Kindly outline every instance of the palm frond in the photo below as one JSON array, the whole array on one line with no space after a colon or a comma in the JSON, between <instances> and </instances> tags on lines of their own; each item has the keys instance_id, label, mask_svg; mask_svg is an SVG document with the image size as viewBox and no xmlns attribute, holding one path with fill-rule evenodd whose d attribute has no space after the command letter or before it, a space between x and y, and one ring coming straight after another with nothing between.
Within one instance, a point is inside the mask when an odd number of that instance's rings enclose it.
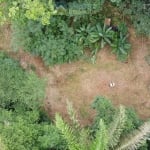
<instances>
[{"instance_id":1,"label":"palm frond","mask_svg":"<svg viewBox=\"0 0 150 150\"><path fill-rule=\"evenodd\" d=\"M119 150L135 150L139 148L146 140L150 140L149 138L150 136L150 122L147 122L138 129L140 130L135 130L133 133L129 134L130 135L126 137L124 141L121 142L121 145L116 149Z\"/></svg>"},{"instance_id":2,"label":"palm frond","mask_svg":"<svg viewBox=\"0 0 150 150\"><path fill-rule=\"evenodd\" d=\"M108 148L108 136L106 127L102 119L101 118L99 125L99 129L96 134L96 138L95 139L91 145L90 150L107 150Z\"/></svg>"},{"instance_id":3,"label":"palm frond","mask_svg":"<svg viewBox=\"0 0 150 150\"><path fill-rule=\"evenodd\" d=\"M57 128L61 131L62 135L65 139L67 143L68 147L69 150L81 150L80 147L80 146L77 140L78 139L74 134L73 130L70 128L68 124L63 121L62 117L58 114L56 114L55 119L55 123Z\"/></svg>"},{"instance_id":4,"label":"palm frond","mask_svg":"<svg viewBox=\"0 0 150 150\"><path fill-rule=\"evenodd\" d=\"M114 147L118 144L120 137L125 125L126 120L125 109L123 106L120 106L119 111L119 113L117 112L114 117L114 119L111 125L110 126L109 131L108 129L109 137L109 147L113 148Z\"/></svg>"},{"instance_id":5,"label":"palm frond","mask_svg":"<svg viewBox=\"0 0 150 150\"><path fill-rule=\"evenodd\" d=\"M87 129L83 128L82 128L80 132L79 139L81 147L82 150L87 150L89 147L90 142L89 137L89 131Z\"/></svg>"},{"instance_id":6,"label":"palm frond","mask_svg":"<svg viewBox=\"0 0 150 150\"><path fill-rule=\"evenodd\" d=\"M67 110L70 118L72 122L73 127L75 130L79 130L80 128L80 127L79 120L78 122L77 116L73 108L72 103L71 104L68 100L67 102Z\"/></svg>"},{"instance_id":7,"label":"palm frond","mask_svg":"<svg viewBox=\"0 0 150 150\"><path fill-rule=\"evenodd\" d=\"M67 110L70 118L72 122L72 131L74 132L77 137L79 141L80 146L82 149L83 150L87 150L88 144L88 137L89 133L88 130L84 129L86 128L81 128L79 121L78 121L76 113L74 109L73 110L72 102L71 104L68 100L67 103Z\"/></svg>"}]
</instances>

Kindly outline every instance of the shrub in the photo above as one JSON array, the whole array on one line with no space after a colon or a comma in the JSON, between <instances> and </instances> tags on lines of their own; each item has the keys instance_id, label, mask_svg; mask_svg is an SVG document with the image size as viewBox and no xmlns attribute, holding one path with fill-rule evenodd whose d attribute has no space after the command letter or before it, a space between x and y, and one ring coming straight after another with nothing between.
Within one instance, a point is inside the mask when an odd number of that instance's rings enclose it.
<instances>
[{"instance_id":1,"label":"shrub","mask_svg":"<svg viewBox=\"0 0 150 150\"><path fill-rule=\"evenodd\" d=\"M130 52L131 46L128 42L127 39L128 35L127 32L127 28L125 24L120 24L118 28L119 32L114 34L113 36L111 45L112 49L112 53L116 54L118 60L122 61L126 61L128 57Z\"/></svg>"},{"instance_id":2,"label":"shrub","mask_svg":"<svg viewBox=\"0 0 150 150\"><path fill-rule=\"evenodd\" d=\"M103 14L103 9L105 5L109 5L109 3L106 3L105 0L93 0L95 1L88 0L78 1L72 0L74 1L56 1L57 15L53 13L54 11L53 5L51 10L47 10L47 6L43 5L48 2L29 2L25 3L25 9L24 11L25 15L21 12L20 8L23 4L23 2L16 2L19 6L19 10L14 10L17 14L21 13L23 17L15 17L15 19L12 19L13 29L13 45L14 49L21 48L41 57L47 65L55 64L59 63L70 62L79 59L84 53L84 48L87 47L92 49L92 61L95 62L97 52L101 48L107 43L112 46L113 50L119 60L126 60L128 56L130 47L125 37L120 32L120 35L115 37L113 41L113 31L105 26L101 25L103 20L104 20L105 14ZM40 8L42 7L45 13L41 14L37 8L31 8L32 3ZM116 5L120 4L120 1L113 1ZM52 5L51 0L47 5ZM26 5L30 7L26 10ZM47 12L51 15L46 16ZM11 3L9 7L12 8Z\"/></svg>"},{"instance_id":3,"label":"shrub","mask_svg":"<svg viewBox=\"0 0 150 150\"><path fill-rule=\"evenodd\" d=\"M44 1L40 2L39 0L35 1L28 1L22 2L18 1L7 1L3 0L2 2L6 4L5 13L1 14L0 16L8 17L8 15L11 20L13 25L13 45L15 49L20 48L20 47L37 55L42 57L46 64L54 64L59 63L70 62L79 58L83 55L83 48L88 45L92 50L92 57L93 63L95 59L97 51L99 50L100 46L103 47L107 43L111 44L110 40L112 40L109 29L98 24L104 19L103 9L105 5L109 5L109 3L104 0L95 0L93 1L89 0L75 1L77 0L69 1L55 1L54 6L52 1L46 2ZM130 47L125 38L120 35L119 39L116 37L112 45L113 51L117 56L118 60L125 60L128 55ZM113 3L110 4L116 4L120 6L124 3L120 0L109 0ZM89 36L85 37L87 32L92 35L90 39ZM89 33L92 28L95 28L95 32ZM4 12L3 8L0 12ZM92 27L90 28L89 23ZM79 41L76 40L79 39Z\"/></svg>"},{"instance_id":4,"label":"shrub","mask_svg":"<svg viewBox=\"0 0 150 150\"><path fill-rule=\"evenodd\" d=\"M85 47L90 47L90 36L93 32L95 29L95 27L90 25L89 23L88 25L84 25L82 26L78 29L76 29L77 34L76 32L76 34L79 44L84 46Z\"/></svg>"},{"instance_id":5,"label":"shrub","mask_svg":"<svg viewBox=\"0 0 150 150\"><path fill-rule=\"evenodd\" d=\"M0 109L1 116L0 117L0 126L2 141L4 142L8 150L25 150L32 149L41 150L54 149L52 150L59 149L65 149L65 143L56 127L49 122L44 121L38 124L39 118L40 120L39 111L26 111L23 113L18 113L10 111L8 111L4 109Z\"/></svg>"},{"instance_id":6,"label":"shrub","mask_svg":"<svg viewBox=\"0 0 150 150\"><path fill-rule=\"evenodd\" d=\"M26 26L22 29L19 30L21 31L16 32L19 28L19 26L14 27L14 35L19 41L23 41L23 43L21 43L25 50L29 51L34 54L42 57L45 62L47 65L52 64L68 62L70 62L77 59L81 57L83 53L83 47L79 45L78 44L71 28L69 28L67 24L62 20L58 19L59 20L54 19L53 25L45 26L42 25L42 24L31 21L29 21L27 26ZM23 34L19 33L23 32Z\"/></svg>"},{"instance_id":7,"label":"shrub","mask_svg":"<svg viewBox=\"0 0 150 150\"><path fill-rule=\"evenodd\" d=\"M45 83L44 81L39 79L33 72L29 73L25 72L20 66L18 62L13 60L2 53L0 53L0 99L0 107L6 109L10 110L10 109L14 110L15 109L22 110L38 109L40 105L40 99L41 101L44 97L44 93Z\"/></svg>"},{"instance_id":8,"label":"shrub","mask_svg":"<svg viewBox=\"0 0 150 150\"><path fill-rule=\"evenodd\" d=\"M130 1L130 2L126 0L122 2L119 6L124 15L129 16L130 16L131 21L136 29L137 31L137 33L143 34L149 36L150 36L149 24L150 20L149 13L150 12L149 1L145 0L143 1L137 0L136 2L134 1Z\"/></svg>"},{"instance_id":9,"label":"shrub","mask_svg":"<svg viewBox=\"0 0 150 150\"><path fill-rule=\"evenodd\" d=\"M37 77L32 71L32 73L26 72L22 69L17 61L13 60L3 53L0 53L0 99L0 139L5 147L10 150L27 150L31 149L36 150L43 150L52 149L54 150L65 149L65 143L56 127L52 124L46 114L43 114L42 105L43 105L41 100L44 99L45 86L45 82Z\"/></svg>"},{"instance_id":10,"label":"shrub","mask_svg":"<svg viewBox=\"0 0 150 150\"><path fill-rule=\"evenodd\" d=\"M115 109L110 100L107 99L103 97L99 96L95 98L92 104L92 108L96 110L96 115L95 120L92 127L93 127L94 130L98 127L99 121L100 118L104 120L105 124L107 125L111 124L109 123L112 122L113 118L113 115L115 111Z\"/></svg>"},{"instance_id":11,"label":"shrub","mask_svg":"<svg viewBox=\"0 0 150 150\"><path fill-rule=\"evenodd\" d=\"M17 49L21 47L25 50L29 51L34 54L42 57L46 64L54 64L59 63L70 62L79 58L83 55L83 49L84 45L79 44L77 38L78 40L78 36L76 33L76 29L81 27L81 25L86 25L90 22L93 22L93 16L96 16L99 14L100 9L104 3L104 1L102 0L103 1L94 0L94 4L90 1L80 1L82 2L70 1L66 3L62 2L61 1L61 6L60 8L60 3L56 1L56 7L58 15L52 16L50 18L50 24L42 24L42 23L37 12L36 19L31 18L28 16L23 17L21 20L17 19L13 20L13 45L14 49ZM31 11L31 15L34 12L31 8L27 11ZM82 14L82 8L85 13L86 14ZM64 14L63 15L63 11L68 12ZM34 14L35 16L36 14L36 9ZM74 11L77 11L78 13L74 13ZM80 6L81 7L76 7L76 6ZM41 4L41 5L45 2L39 4ZM45 16L41 16L41 18L43 17ZM46 6L45 9L47 8ZM93 12L94 9L94 14ZM92 17L91 14L93 15Z\"/></svg>"},{"instance_id":12,"label":"shrub","mask_svg":"<svg viewBox=\"0 0 150 150\"><path fill-rule=\"evenodd\" d=\"M123 131L125 127L125 124L127 120L126 111L124 107L120 106L117 110L113 119L113 120L109 126L106 126L104 121L101 119L99 120L98 129L97 129L94 137L90 137L89 134L89 129L80 126L78 119L77 121L76 115L72 108L71 109L71 114L69 108L69 113L71 121L72 121L71 125L70 125L64 121L60 115L56 114L55 121L56 126L60 131L62 133L62 137L66 140L67 146L69 150L105 150L109 149L111 150L115 149L120 150L127 149L131 149L136 150L134 149L139 149L141 150L141 145L143 145L148 138L149 140L150 128L150 122L146 122L137 130L135 130L131 132L123 139L121 137ZM147 148L146 147L142 147L142 150Z\"/></svg>"},{"instance_id":13,"label":"shrub","mask_svg":"<svg viewBox=\"0 0 150 150\"><path fill-rule=\"evenodd\" d=\"M19 21L23 22L25 18L25 20L32 20L41 22L44 25L46 25L50 23L50 19L52 15L56 14L52 0L46 1L48 2L36 0L35 1L29 0L19 1L21 0L1 0L0 3L1 6L2 4L2 7L0 7L0 23L5 21L12 20Z\"/></svg>"},{"instance_id":14,"label":"shrub","mask_svg":"<svg viewBox=\"0 0 150 150\"><path fill-rule=\"evenodd\" d=\"M127 121L125 125L126 128L124 129L123 134L125 135L133 130L137 129L140 125L142 125L143 122L138 116L133 108L126 108Z\"/></svg>"},{"instance_id":15,"label":"shrub","mask_svg":"<svg viewBox=\"0 0 150 150\"><path fill-rule=\"evenodd\" d=\"M92 108L96 110L96 116L93 124L91 128L92 128L93 132L93 133L98 129L98 125L99 119L103 119L107 127L111 123L114 118L114 114L115 114L117 110L113 105L110 100L107 99L103 97L99 96L95 98L92 104ZM125 112L127 117L124 130L123 129L122 135L124 135L124 136L128 133L138 128L142 123L142 122L138 117L135 111L133 110L135 109L130 108L126 108L126 111Z\"/></svg>"}]
</instances>

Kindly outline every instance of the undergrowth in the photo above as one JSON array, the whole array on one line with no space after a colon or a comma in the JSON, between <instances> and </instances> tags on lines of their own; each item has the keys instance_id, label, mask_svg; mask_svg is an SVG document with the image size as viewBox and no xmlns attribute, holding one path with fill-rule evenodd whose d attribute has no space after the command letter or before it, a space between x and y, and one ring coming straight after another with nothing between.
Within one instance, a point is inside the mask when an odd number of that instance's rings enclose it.
<instances>
[{"instance_id":1,"label":"undergrowth","mask_svg":"<svg viewBox=\"0 0 150 150\"><path fill-rule=\"evenodd\" d=\"M3 18L3 11L9 16L12 22L13 38L12 42L13 44L13 48L16 50L20 48L30 52L35 55L41 56L47 65L61 63L70 62L78 59L85 55L85 50L86 48L90 49L90 57L93 63L95 62L96 58L97 52L101 49L107 44L111 46L113 54L116 54L118 60L122 61L126 61L130 53L130 49L131 47L128 40L127 24L120 28L120 24L124 23L126 21L134 25L138 33L150 36L149 27L149 15L150 9L149 5L148 0L141 1L127 0L108 0L110 1L102 0L83 0L79 1L75 0L67 1L69 0L55 0L54 2L50 1L49 2L43 1L42 2L36 1L35 2L31 1L23 2L18 1L12 2L10 1L6 2L6 9L2 9L0 14ZM112 21L110 25L107 26L104 22L105 18L111 18ZM43 11L40 11L32 6L32 4L39 7ZM118 30L116 31L112 30L114 25ZM50 5L51 10L47 9Z\"/></svg>"},{"instance_id":2,"label":"undergrowth","mask_svg":"<svg viewBox=\"0 0 150 150\"><path fill-rule=\"evenodd\" d=\"M149 0L142 0L144 1L138 0L133 0L131 1L125 0L121 3L120 3L119 7L124 16L127 16L130 20L131 22L134 26L137 32L137 33L145 35L149 37L150 37L149 23L150 21L150 5Z\"/></svg>"},{"instance_id":3,"label":"undergrowth","mask_svg":"<svg viewBox=\"0 0 150 150\"><path fill-rule=\"evenodd\" d=\"M5 54L0 52L0 111L0 143L0 149L7 150L27 150L31 149L38 150L43 150L52 149L54 150L65 149L65 143L56 127L53 125L47 115L43 109L43 102L40 100L43 100L45 96L45 82L41 79L39 79L32 71L31 73L27 72L21 68L18 62L12 59ZM3 144L3 148L1 147L1 143Z\"/></svg>"},{"instance_id":4,"label":"undergrowth","mask_svg":"<svg viewBox=\"0 0 150 150\"><path fill-rule=\"evenodd\" d=\"M94 2L90 0L88 1L84 0L79 2L75 1L67 2L62 1L58 2L56 0L56 6L58 13L58 15L51 16L50 24L44 25L40 22L23 18L22 20L13 21L13 28L12 26L13 34L13 38L12 43L15 50L19 49L20 47L27 51L28 51L35 55L41 56L45 63L48 65L73 61L78 59L85 55L85 48L89 48L91 52L90 56L92 61L95 62L97 52L107 44L113 47L113 51L117 56L119 60L123 61L127 59L129 54L130 46L125 45L129 45L126 38L125 39L126 35L120 36L123 31L115 32L110 28L104 25L104 20L106 16L103 12L106 6L111 4L103 0L99 1L95 0ZM123 38L122 41L118 39Z\"/></svg>"}]
</instances>

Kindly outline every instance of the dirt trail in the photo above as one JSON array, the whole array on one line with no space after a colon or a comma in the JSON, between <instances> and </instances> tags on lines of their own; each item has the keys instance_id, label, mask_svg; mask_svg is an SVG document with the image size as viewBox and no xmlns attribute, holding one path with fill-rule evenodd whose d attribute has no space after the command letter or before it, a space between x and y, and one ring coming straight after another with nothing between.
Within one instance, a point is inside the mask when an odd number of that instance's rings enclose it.
<instances>
[{"instance_id":1,"label":"dirt trail","mask_svg":"<svg viewBox=\"0 0 150 150\"><path fill-rule=\"evenodd\" d=\"M45 106L50 115L54 116L55 112L59 112L63 114L63 116L67 118L66 105L66 101L68 100L72 102L75 108L80 115L80 119L83 124L90 123L93 119L94 112L89 108L95 96L100 95L104 96L112 100L114 104L118 105L121 104L134 107L138 113L143 119L150 118L150 67L145 60L145 56L150 55L150 40L140 37L136 37L133 29L130 29L130 41L132 44L132 52L130 57L128 63L122 63L116 60L115 56L110 52L111 50L107 47L102 50L98 53L97 61L94 65L88 62L82 61L75 62L70 64L56 65L52 67L45 67L41 59L38 57L31 56L29 53L22 52L14 53L10 52L11 56L18 59L24 68L28 68L28 66L33 65L37 74L41 77L47 78L47 84ZM115 82L115 87L109 87L110 82Z\"/></svg>"}]
</instances>

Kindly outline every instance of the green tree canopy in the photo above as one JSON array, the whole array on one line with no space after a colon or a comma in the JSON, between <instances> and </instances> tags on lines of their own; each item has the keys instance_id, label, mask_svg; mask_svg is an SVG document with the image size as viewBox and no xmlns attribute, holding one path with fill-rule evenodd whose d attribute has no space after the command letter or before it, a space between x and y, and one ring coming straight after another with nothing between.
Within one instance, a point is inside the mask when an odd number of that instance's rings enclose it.
<instances>
[{"instance_id":1,"label":"green tree canopy","mask_svg":"<svg viewBox=\"0 0 150 150\"><path fill-rule=\"evenodd\" d=\"M28 72L22 69L17 61L13 60L3 53L0 53L0 111L0 150L1 150L2 146L7 150L36 150L59 149L64 149L65 145L63 139L62 139L58 130L51 122L42 108L44 96L45 90L45 82L37 77L33 72Z\"/></svg>"},{"instance_id":2,"label":"green tree canopy","mask_svg":"<svg viewBox=\"0 0 150 150\"><path fill-rule=\"evenodd\" d=\"M54 8L52 0L17 0L0 0L0 7L1 5L0 12L0 18L2 23L8 19L8 18L12 20L22 20L27 19L36 21L40 21L43 25L49 24L50 23L50 19L51 15L55 14L57 12L54 9Z\"/></svg>"}]
</instances>

